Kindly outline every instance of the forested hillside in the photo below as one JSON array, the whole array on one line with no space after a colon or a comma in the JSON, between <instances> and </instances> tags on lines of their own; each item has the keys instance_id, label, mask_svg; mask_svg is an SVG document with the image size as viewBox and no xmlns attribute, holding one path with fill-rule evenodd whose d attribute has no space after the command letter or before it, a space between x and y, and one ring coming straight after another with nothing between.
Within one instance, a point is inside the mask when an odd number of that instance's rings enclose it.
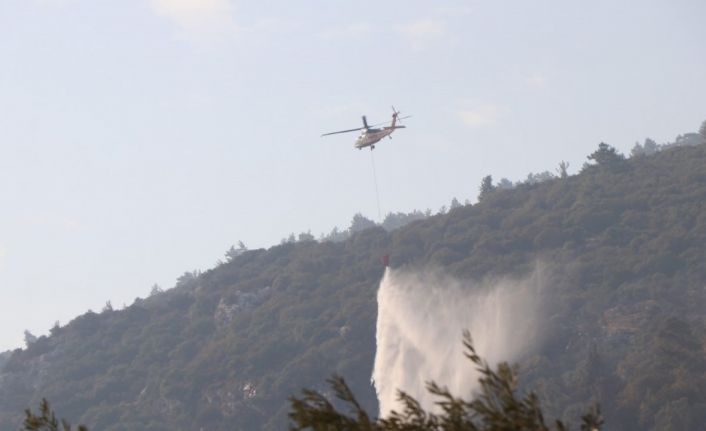
<instances>
[{"instance_id":1,"label":"forested hillside","mask_svg":"<svg viewBox=\"0 0 706 431\"><path fill-rule=\"evenodd\" d=\"M592 402L600 402L609 429L698 429L706 419L706 144L665 149L649 155L639 151L626 160L605 145L592 155L593 164L574 175L500 188L485 184L479 204L454 207L449 212L419 220L391 232L375 226L340 242L308 240L234 254L230 261L193 277L183 277L175 288L139 300L125 309L86 313L0 361L0 429L16 429L25 409L46 396L61 415L97 430L223 430L286 429L287 398L306 386L326 392L325 378L335 372L344 376L369 411L377 407L370 380L375 350L376 289L383 271L379 256L390 254L392 267L441 267L460 279L526 274L540 261L546 264L555 297L548 312L550 324L541 345L519 363L521 384L537 391L550 415L572 419Z\"/></svg>"}]
</instances>

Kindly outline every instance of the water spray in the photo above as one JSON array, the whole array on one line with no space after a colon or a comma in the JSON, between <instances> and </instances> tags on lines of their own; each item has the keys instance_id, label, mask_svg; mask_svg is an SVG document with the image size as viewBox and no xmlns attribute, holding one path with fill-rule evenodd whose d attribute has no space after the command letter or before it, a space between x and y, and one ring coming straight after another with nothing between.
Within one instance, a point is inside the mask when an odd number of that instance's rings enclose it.
<instances>
[{"instance_id":1,"label":"water spray","mask_svg":"<svg viewBox=\"0 0 706 431\"><path fill-rule=\"evenodd\" d=\"M399 411L401 407L397 400L397 391L402 390L418 400L424 409L435 410L437 400L426 390L426 383L432 380L443 386L447 386L453 394L469 399L477 388L477 371L463 354L462 337L463 330L470 330L476 350L493 365L499 361L517 361L532 346L536 345L540 329L539 311L543 277L539 269L522 280L506 279L473 283L459 281L440 272L412 272L387 268L378 291L378 317L376 331L377 347L373 375L373 381L379 402L381 417L385 417L394 409Z\"/></svg>"}]
</instances>

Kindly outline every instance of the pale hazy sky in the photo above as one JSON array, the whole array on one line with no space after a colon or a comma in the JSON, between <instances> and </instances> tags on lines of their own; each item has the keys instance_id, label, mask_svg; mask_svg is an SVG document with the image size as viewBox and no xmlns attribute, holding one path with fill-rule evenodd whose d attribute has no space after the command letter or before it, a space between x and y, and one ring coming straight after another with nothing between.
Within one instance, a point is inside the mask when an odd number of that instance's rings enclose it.
<instances>
[{"instance_id":1,"label":"pale hazy sky","mask_svg":"<svg viewBox=\"0 0 706 431\"><path fill-rule=\"evenodd\" d=\"M183 271L209 268L239 239L252 248L271 246L290 233L310 230L317 235L335 226L346 227L355 212L377 216L369 152L352 149L354 134L320 138L322 132L359 126L361 113L374 122L388 120L391 103L414 118L374 151L383 212L442 207L454 197L475 200L482 175L519 180L529 173L554 169L560 160L570 161L573 174L601 140L627 153L634 142L649 136L661 143L695 129L706 117L706 3L702 1L406 1L78 0L0 0L0 350L21 345L23 329L45 334L56 319L64 323L89 309L99 310L110 299L115 307L147 295L153 282L169 288Z\"/></svg>"}]
</instances>

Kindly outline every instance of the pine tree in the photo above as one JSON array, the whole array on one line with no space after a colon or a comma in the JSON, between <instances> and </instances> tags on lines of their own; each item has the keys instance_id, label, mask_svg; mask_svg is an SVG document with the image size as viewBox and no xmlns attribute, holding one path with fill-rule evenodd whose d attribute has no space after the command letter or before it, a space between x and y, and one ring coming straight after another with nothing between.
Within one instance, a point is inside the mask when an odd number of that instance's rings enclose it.
<instances>
[{"instance_id":1,"label":"pine tree","mask_svg":"<svg viewBox=\"0 0 706 431\"><path fill-rule=\"evenodd\" d=\"M568 177L568 171L569 163L565 161L561 161L557 170L557 172L559 175L559 177L563 179Z\"/></svg>"},{"instance_id":2,"label":"pine tree","mask_svg":"<svg viewBox=\"0 0 706 431\"><path fill-rule=\"evenodd\" d=\"M493 181L491 175L486 175L482 180L480 185L479 190L478 200L481 201L491 192L494 190Z\"/></svg>"},{"instance_id":3,"label":"pine tree","mask_svg":"<svg viewBox=\"0 0 706 431\"><path fill-rule=\"evenodd\" d=\"M399 400L403 406L402 411L393 411L387 418L373 419L359 404L342 377L334 376L329 382L337 398L349 407L350 414L342 413L324 395L312 390L304 390L302 398L290 397L291 405L290 419L293 423L291 431L313 430L318 431L442 431L450 430L463 431L531 431L568 430L567 426L557 419L553 424L546 424L536 393L530 392L520 398L517 393L517 377L515 369L506 363L500 363L494 371L475 351L469 333L464 333L465 355L476 367L480 374L480 390L478 396L470 401L454 396L444 387L432 382L427 385L428 391L438 397L437 406L441 408L441 413L426 412L418 401L404 392L399 391ZM582 418L580 429L584 431L598 431L603 423L598 407L592 407Z\"/></svg>"},{"instance_id":4,"label":"pine tree","mask_svg":"<svg viewBox=\"0 0 706 431\"><path fill-rule=\"evenodd\" d=\"M601 142L598 149L587 157L590 160L594 160L599 166L610 167L617 167L622 165L625 160L625 158L622 154L618 153L615 148L605 143Z\"/></svg>"},{"instance_id":5,"label":"pine tree","mask_svg":"<svg viewBox=\"0 0 706 431\"><path fill-rule=\"evenodd\" d=\"M23 431L73 431L70 423L63 419L59 421L56 417L55 414L51 409L47 400L42 398L39 408L39 412L36 414L29 409L25 410L25 419L23 423ZM85 426L79 425L76 429L76 431L89 431Z\"/></svg>"}]
</instances>

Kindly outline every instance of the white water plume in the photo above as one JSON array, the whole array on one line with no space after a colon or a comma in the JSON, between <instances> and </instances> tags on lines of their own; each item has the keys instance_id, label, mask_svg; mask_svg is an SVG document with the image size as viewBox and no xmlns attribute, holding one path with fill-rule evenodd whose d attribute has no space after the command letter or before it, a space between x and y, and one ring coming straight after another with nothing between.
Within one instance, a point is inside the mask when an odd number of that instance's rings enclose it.
<instances>
[{"instance_id":1,"label":"white water plume","mask_svg":"<svg viewBox=\"0 0 706 431\"><path fill-rule=\"evenodd\" d=\"M397 399L397 391L402 390L418 400L425 409L434 409L435 398L426 390L426 382L433 381L449 388L452 394L469 398L477 387L478 375L473 364L463 355L462 334L465 329L470 330L476 351L493 366L498 362L518 360L537 341L540 333L540 306L543 281L542 271L538 268L524 279L500 279L476 283L463 283L439 272L415 272L387 269L378 291L377 348L373 373L373 380L378 397L381 417L387 416L392 409L400 410Z\"/></svg>"}]
</instances>

